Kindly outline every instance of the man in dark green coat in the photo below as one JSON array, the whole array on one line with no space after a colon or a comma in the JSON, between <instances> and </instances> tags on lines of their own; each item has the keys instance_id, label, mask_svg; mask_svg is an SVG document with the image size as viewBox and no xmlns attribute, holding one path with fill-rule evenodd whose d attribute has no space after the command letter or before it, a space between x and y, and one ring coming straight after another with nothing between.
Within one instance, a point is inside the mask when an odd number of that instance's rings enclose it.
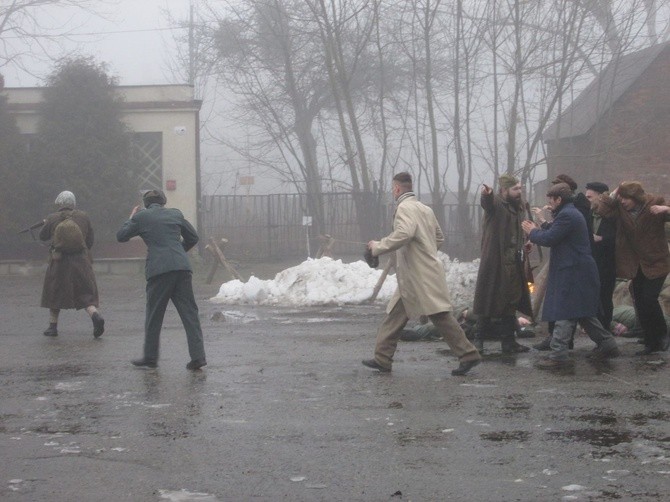
<instances>
[{"instance_id":1,"label":"man in dark green coat","mask_svg":"<svg viewBox=\"0 0 670 502\"><path fill-rule=\"evenodd\" d=\"M473 313L477 318L477 325L475 329L474 345L482 353L484 338L500 338L503 353L527 352L529 348L516 342L515 338L517 310L532 317L529 289L523 272L523 255L525 238L521 225L524 218L524 209L521 196L523 188L516 178L508 174L503 174L499 179L499 193L495 195L491 187L483 185L481 193L481 205L485 213L482 232L481 256L474 298Z\"/></svg>"},{"instance_id":2,"label":"man in dark green coat","mask_svg":"<svg viewBox=\"0 0 670 502\"><path fill-rule=\"evenodd\" d=\"M165 208L166 198L161 190L150 190L143 195L144 211L138 206L134 207L129 218L117 233L117 241L126 242L134 236L141 236L148 248L145 270L147 285L144 355L141 359L131 361L135 366L153 368L157 366L159 347L159 338L166 307L170 299L174 304L185 328L191 361L185 366L190 370L197 370L206 365L203 337L192 287L192 269L186 253L198 242L199 238L194 228L184 217L180 210L173 208Z\"/></svg>"}]
</instances>

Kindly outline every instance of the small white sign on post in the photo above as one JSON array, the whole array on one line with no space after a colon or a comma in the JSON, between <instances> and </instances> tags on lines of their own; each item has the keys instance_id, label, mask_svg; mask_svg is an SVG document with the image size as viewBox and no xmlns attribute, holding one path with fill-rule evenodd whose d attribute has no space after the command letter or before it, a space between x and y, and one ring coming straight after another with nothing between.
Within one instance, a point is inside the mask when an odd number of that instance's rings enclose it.
<instances>
[{"instance_id":1,"label":"small white sign on post","mask_svg":"<svg viewBox=\"0 0 670 502\"><path fill-rule=\"evenodd\" d=\"M303 226L305 227L306 231L307 258L311 257L310 256L310 251L309 232L309 228L312 224L312 217L310 216L303 216Z\"/></svg>"}]
</instances>

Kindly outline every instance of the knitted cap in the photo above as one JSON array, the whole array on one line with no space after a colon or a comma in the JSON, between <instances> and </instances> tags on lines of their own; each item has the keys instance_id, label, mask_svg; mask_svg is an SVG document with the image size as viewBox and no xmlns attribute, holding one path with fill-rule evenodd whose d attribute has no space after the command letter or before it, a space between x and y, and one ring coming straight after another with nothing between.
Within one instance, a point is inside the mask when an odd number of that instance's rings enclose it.
<instances>
[{"instance_id":1,"label":"knitted cap","mask_svg":"<svg viewBox=\"0 0 670 502\"><path fill-rule=\"evenodd\" d=\"M520 182L517 178L510 174L504 174L499 177L498 182L500 187L505 189L510 188L518 184Z\"/></svg>"}]
</instances>

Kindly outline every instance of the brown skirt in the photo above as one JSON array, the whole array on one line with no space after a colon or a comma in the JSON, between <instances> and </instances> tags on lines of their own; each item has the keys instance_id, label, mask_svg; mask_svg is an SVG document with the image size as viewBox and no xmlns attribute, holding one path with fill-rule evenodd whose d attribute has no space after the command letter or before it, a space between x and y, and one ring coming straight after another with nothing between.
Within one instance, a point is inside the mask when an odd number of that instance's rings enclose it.
<instances>
[{"instance_id":1,"label":"brown skirt","mask_svg":"<svg viewBox=\"0 0 670 502\"><path fill-rule=\"evenodd\" d=\"M97 286L91 262L87 252L74 255L68 255L57 253L52 253L45 276L41 301L41 307L52 309L81 309L91 306L98 306L99 302Z\"/></svg>"}]
</instances>

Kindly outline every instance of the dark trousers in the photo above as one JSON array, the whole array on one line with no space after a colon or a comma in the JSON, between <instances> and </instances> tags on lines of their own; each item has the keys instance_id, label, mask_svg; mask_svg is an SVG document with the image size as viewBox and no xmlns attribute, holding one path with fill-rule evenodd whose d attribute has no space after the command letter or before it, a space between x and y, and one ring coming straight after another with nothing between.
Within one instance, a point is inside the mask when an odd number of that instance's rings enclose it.
<instances>
[{"instance_id":1,"label":"dark trousers","mask_svg":"<svg viewBox=\"0 0 670 502\"><path fill-rule=\"evenodd\" d=\"M610 330L610 326L612 321L613 311L613 295L616 284L616 278L614 274L605 275L603 273L600 277L601 288L600 286L600 310L597 316L602 325L606 330Z\"/></svg>"},{"instance_id":2,"label":"dark trousers","mask_svg":"<svg viewBox=\"0 0 670 502\"><path fill-rule=\"evenodd\" d=\"M658 300L667 275L653 279L648 279L642 272L639 267L636 276L632 281L632 294L638 320L645 333L645 346L652 349L657 350L662 347L664 338L667 334L667 328L663 312Z\"/></svg>"},{"instance_id":3,"label":"dark trousers","mask_svg":"<svg viewBox=\"0 0 670 502\"><path fill-rule=\"evenodd\" d=\"M161 274L148 279L146 287L146 309L144 355L145 360L157 362L159 353L159 339L164 317L168 302L172 301L180 317L186 332L189 353L192 360L205 359L204 343L198 315L198 308L196 304L192 287L192 272L185 270L179 270Z\"/></svg>"}]
</instances>

